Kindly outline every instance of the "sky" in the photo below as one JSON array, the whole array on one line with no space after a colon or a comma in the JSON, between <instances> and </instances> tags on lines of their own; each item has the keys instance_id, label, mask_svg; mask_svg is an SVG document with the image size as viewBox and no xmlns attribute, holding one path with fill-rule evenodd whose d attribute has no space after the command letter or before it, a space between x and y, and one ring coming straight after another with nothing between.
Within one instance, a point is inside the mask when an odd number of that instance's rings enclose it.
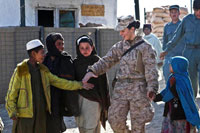
<instances>
[{"instance_id":1,"label":"sky","mask_svg":"<svg viewBox=\"0 0 200 133\"><path fill-rule=\"evenodd\" d=\"M139 0L140 10L140 20L143 25L144 21L144 9L145 7L146 11L153 11L151 10L155 7L157 7L169 5L174 5L176 4L182 7L187 7L190 14L191 12L191 7L190 9L191 0ZM135 16L134 11L135 13L134 8L134 0L118 0L117 7L117 15L118 17L124 15L124 16L128 15L132 15Z\"/></svg>"}]
</instances>

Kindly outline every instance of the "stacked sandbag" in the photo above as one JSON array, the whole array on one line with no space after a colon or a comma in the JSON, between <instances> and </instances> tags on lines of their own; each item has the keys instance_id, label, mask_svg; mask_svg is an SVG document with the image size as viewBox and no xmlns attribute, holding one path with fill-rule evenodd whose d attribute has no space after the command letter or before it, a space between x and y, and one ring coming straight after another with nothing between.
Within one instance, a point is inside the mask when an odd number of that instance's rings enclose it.
<instances>
[{"instance_id":1,"label":"stacked sandbag","mask_svg":"<svg viewBox=\"0 0 200 133\"><path fill-rule=\"evenodd\" d=\"M152 9L154 10L151 12L147 12L146 15L147 23L151 23L152 25L152 32L156 35L158 36L156 37L162 38L163 34L164 26L166 23L171 22L171 19L169 15L169 6L164 6L160 7L156 7ZM188 14L188 12L187 8L183 7L180 7L180 17L181 19Z\"/></svg>"}]
</instances>

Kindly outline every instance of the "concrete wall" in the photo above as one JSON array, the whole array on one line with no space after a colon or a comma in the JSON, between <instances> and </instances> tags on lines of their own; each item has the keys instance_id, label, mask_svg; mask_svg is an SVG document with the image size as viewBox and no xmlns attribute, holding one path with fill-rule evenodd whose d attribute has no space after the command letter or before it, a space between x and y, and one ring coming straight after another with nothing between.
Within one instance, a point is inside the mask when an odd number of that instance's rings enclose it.
<instances>
[{"instance_id":1,"label":"concrete wall","mask_svg":"<svg viewBox=\"0 0 200 133\"><path fill-rule=\"evenodd\" d=\"M78 37L85 34L86 35L90 35L94 42L95 42L95 35L96 29L88 29L80 28L82 29L78 28L45 28L44 31L44 37L48 36L46 35L52 32L58 32L62 34L65 40L64 39L65 46L64 44L65 48L64 50L68 52L68 53L72 55L73 58L75 58L76 54L76 49L75 42Z\"/></svg>"},{"instance_id":2,"label":"concrete wall","mask_svg":"<svg viewBox=\"0 0 200 133\"><path fill-rule=\"evenodd\" d=\"M39 38L39 32L40 28L38 27L21 28L19 27L12 27L10 28L0 28L0 93L0 103L3 103L5 98L5 97L8 87L9 82L13 72L17 64L18 63L22 61L24 59L28 57L27 54L27 52L25 48L25 44L29 41L33 39Z\"/></svg>"},{"instance_id":3,"label":"concrete wall","mask_svg":"<svg viewBox=\"0 0 200 133\"><path fill-rule=\"evenodd\" d=\"M98 53L101 57L104 56L111 47L114 44L120 40L119 33L115 31L112 29L105 29L83 28L46 28L42 29L41 27L11 27L9 28L0 28L0 83L0 103L4 103L5 95L6 95L10 79L15 68L17 64L27 57L27 52L25 48L25 44L29 41L36 38L41 39L45 44L45 37L51 32L58 32L62 33L63 36L65 41L65 50L74 57L76 56L75 40L81 35L85 34L90 35L93 40L95 43ZM113 78L115 71L116 67L113 67L108 73L110 84Z\"/></svg>"},{"instance_id":4,"label":"concrete wall","mask_svg":"<svg viewBox=\"0 0 200 133\"><path fill-rule=\"evenodd\" d=\"M60 9L75 10L76 22L76 27L78 27L78 23L82 23L85 24L89 22L93 23L102 24L106 26L107 27L113 28L116 24L117 10L117 1L115 0L91 0L93 1L87 0L25 0L25 8L26 22L26 26L37 26L37 9L50 9L55 11L55 19L58 20L58 15L56 15L57 13ZM0 19L4 21L0 21L0 27L5 26L19 26L20 24L20 0L5 0L1 0L0 3ZM93 16L81 16L81 5L83 4L87 4L104 5L105 7L105 16L101 17ZM55 27L58 27L58 24L55 23ZM9 14L4 14L7 13Z\"/></svg>"}]
</instances>

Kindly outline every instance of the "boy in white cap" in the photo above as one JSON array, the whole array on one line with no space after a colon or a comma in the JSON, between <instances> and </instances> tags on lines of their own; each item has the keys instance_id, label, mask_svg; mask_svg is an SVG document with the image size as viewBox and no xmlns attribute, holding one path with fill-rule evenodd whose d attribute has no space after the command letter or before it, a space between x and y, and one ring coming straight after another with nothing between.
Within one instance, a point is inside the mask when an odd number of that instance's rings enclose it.
<instances>
[{"instance_id":1,"label":"boy in white cap","mask_svg":"<svg viewBox=\"0 0 200 133\"><path fill-rule=\"evenodd\" d=\"M13 119L13 124L12 133L46 133L46 118L47 112L51 113L51 107L50 102L51 104L50 93L50 85L67 90L75 90L83 88L89 89L93 87L93 85L74 81L70 81L63 79L57 77L50 73L47 67L42 64L45 56L44 51L44 45L37 39L30 41L26 44L26 50L28 51L29 59L25 59L24 61L17 65L16 69L15 69L10 82L9 87L6 98L6 108L8 112L10 118Z\"/></svg>"}]
</instances>

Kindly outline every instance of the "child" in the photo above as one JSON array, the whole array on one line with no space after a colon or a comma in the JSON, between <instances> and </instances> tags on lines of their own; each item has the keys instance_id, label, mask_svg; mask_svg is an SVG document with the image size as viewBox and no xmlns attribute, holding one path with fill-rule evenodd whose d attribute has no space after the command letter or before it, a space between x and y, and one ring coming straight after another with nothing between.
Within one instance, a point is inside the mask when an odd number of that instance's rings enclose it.
<instances>
[{"instance_id":1,"label":"child","mask_svg":"<svg viewBox=\"0 0 200 133\"><path fill-rule=\"evenodd\" d=\"M195 133L196 131L196 127L199 128L200 124L200 119L198 111L198 108L195 103L194 99L193 90L191 84L191 83L188 72L188 67L189 63L187 59L184 57L180 56L176 56L171 58L170 69L171 75L169 76L166 88L162 90L160 94L156 95L156 99L155 97L154 102L161 101L161 100L165 102L164 115L164 119L162 125L162 133Z\"/></svg>"},{"instance_id":2,"label":"child","mask_svg":"<svg viewBox=\"0 0 200 133\"><path fill-rule=\"evenodd\" d=\"M51 113L50 85L67 90L75 90L83 88L89 89L94 86L90 84L83 84L79 82L62 79L59 78L50 73L47 67L42 64L45 56L44 51L44 45L37 39L31 41L26 44L26 50L28 51L29 59L25 59L22 63L18 64L12 76L6 98L6 108L8 112L10 118L13 119L13 126L12 133L46 133L46 119L47 111Z\"/></svg>"},{"instance_id":3,"label":"child","mask_svg":"<svg viewBox=\"0 0 200 133\"><path fill-rule=\"evenodd\" d=\"M76 117L76 121L79 128L80 133L100 133L100 120L102 125L105 129L105 123L107 119L107 114L110 103L108 88L106 73L96 78L90 79L90 83L94 84L94 86L93 90L87 91L79 91L80 96L79 96L80 116ZM81 81L85 74L86 74L88 66L93 64L98 61L101 57L98 57L93 43L91 38L85 35L83 35L77 39L76 44L77 57L74 61L75 71L75 76L76 80Z\"/></svg>"},{"instance_id":4,"label":"child","mask_svg":"<svg viewBox=\"0 0 200 133\"><path fill-rule=\"evenodd\" d=\"M51 97L51 111L52 111L51 115L47 115L47 132L50 133L56 133L63 132L67 129L63 120L63 116L76 116L79 114L78 99L78 93L75 91L70 91L62 90L53 86L50 87ZM47 35L46 40L46 44L48 52L45 57L43 64L44 64L49 68L50 72L58 76L59 77L69 80L74 80L75 72L72 57L65 51L64 50L64 39L61 33L51 33Z\"/></svg>"}]
</instances>

